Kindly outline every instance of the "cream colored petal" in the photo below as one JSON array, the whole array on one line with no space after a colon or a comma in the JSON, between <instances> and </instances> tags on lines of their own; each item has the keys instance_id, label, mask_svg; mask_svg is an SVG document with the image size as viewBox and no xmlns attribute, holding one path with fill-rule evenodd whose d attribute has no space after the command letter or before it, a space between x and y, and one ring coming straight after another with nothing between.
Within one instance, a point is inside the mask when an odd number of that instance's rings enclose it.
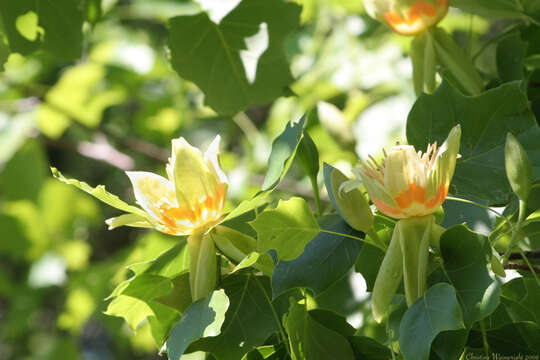
<instances>
[{"instance_id":1,"label":"cream colored petal","mask_svg":"<svg viewBox=\"0 0 540 360\"><path fill-rule=\"evenodd\" d=\"M394 197L398 195L409 188L409 183L412 182L417 170L414 157L418 157L418 156L413 146L407 145L398 145L391 148L386 159L384 174L384 186L389 193Z\"/></svg>"},{"instance_id":2,"label":"cream colored petal","mask_svg":"<svg viewBox=\"0 0 540 360\"><path fill-rule=\"evenodd\" d=\"M214 170L215 174L221 183L228 183L228 180L225 174L221 169L218 158L220 142L221 138L218 134L207 149L204 155L204 158L207 163L210 164L212 169Z\"/></svg>"},{"instance_id":3,"label":"cream colored petal","mask_svg":"<svg viewBox=\"0 0 540 360\"><path fill-rule=\"evenodd\" d=\"M359 176L366 189L371 200L381 201L388 205L392 207L397 208L397 204L392 196L385 187L376 180L366 175L362 169L358 169L355 173L358 177Z\"/></svg>"},{"instance_id":4,"label":"cream colored petal","mask_svg":"<svg viewBox=\"0 0 540 360\"><path fill-rule=\"evenodd\" d=\"M426 189L427 196L431 196L436 193L441 185L448 188L454 173L460 145L461 133L461 128L459 124L452 128L447 138L440 148L433 165L428 175L428 183Z\"/></svg>"},{"instance_id":5,"label":"cream colored petal","mask_svg":"<svg viewBox=\"0 0 540 360\"><path fill-rule=\"evenodd\" d=\"M116 217L110 218L104 221L108 226L109 224L108 230L111 230L121 226L139 227L146 228L154 228L155 226L149 222L147 218L140 216L136 214L126 214Z\"/></svg>"},{"instance_id":6,"label":"cream colored petal","mask_svg":"<svg viewBox=\"0 0 540 360\"><path fill-rule=\"evenodd\" d=\"M218 182L211 168L204 159L200 150L192 146L183 138L173 139L173 153L170 167L174 178L174 184L176 191L176 196L180 205L194 209L210 195L214 193Z\"/></svg>"},{"instance_id":7,"label":"cream colored petal","mask_svg":"<svg viewBox=\"0 0 540 360\"><path fill-rule=\"evenodd\" d=\"M174 207L177 203L175 193L175 189L172 183L168 180L156 174L148 172L132 172L128 171L126 173L132 183L135 196L138 204L157 221L161 223L162 219L160 209L162 205Z\"/></svg>"}]
</instances>

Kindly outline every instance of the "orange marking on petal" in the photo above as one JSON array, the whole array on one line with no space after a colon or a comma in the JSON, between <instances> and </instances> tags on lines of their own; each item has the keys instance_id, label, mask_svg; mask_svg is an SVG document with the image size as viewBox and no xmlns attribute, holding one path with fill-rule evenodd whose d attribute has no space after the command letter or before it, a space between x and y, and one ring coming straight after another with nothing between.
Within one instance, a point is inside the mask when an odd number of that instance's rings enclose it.
<instances>
[{"instance_id":1,"label":"orange marking on petal","mask_svg":"<svg viewBox=\"0 0 540 360\"><path fill-rule=\"evenodd\" d=\"M426 208L430 209L437 205L439 205L443 203L448 193L448 187L441 184L438 189L437 192L434 197L430 198L426 203Z\"/></svg>"},{"instance_id":2,"label":"orange marking on petal","mask_svg":"<svg viewBox=\"0 0 540 360\"><path fill-rule=\"evenodd\" d=\"M409 187L404 191L394 198L400 208L403 209L409 208L412 204L414 202L421 204L425 204L425 187L419 186L414 183L409 183Z\"/></svg>"},{"instance_id":3,"label":"orange marking on petal","mask_svg":"<svg viewBox=\"0 0 540 360\"><path fill-rule=\"evenodd\" d=\"M384 16L385 20L391 25L396 26L394 25L399 25L404 23L404 21L398 13L394 12L388 12L384 14Z\"/></svg>"},{"instance_id":4,"label":"orange marking on petal","mask_svg":"<svg viewBox=\"0 0 540 360\"><path fill-rule=\"evenodd\" d=\"M413 188L413 201L419 203L423 204L425 201L425 188L421 186L417 186L416 184L411 184L411 185Z\"/></svg>"},{"instance_id":5,"label":"orange marking on petal","mask_svg":"<svg viewBox=\"0 0 540 360\"><path fill-rule=\"evenodd\" d=\"M415 22L422 14L433 18L436 14L436 9L434 5L420 0L411 5L408 14L408 23L411 24Z\"/></svg>"},{"instance_id":6,"label":"orange marking on petal","mask_svg":"<svg viewBox=\"0 0 540 360\"><path fill-rule=\"evenodd\" d=\"M403 213L398 209L394 208L387 204L381 201L372 198L371 200L380 211L386 214L391 216L394 215L399 215Z\"/></svg>"},{"instance_id":7,"label":"orange marking on petal","mask_svg":"<svg viewBox=\"0 0 540 360\"><path fill-rule=\"evenodd\" d=\"M394 199L398 205L401 209L405 209L409 207L412 204L413 200L413 192L411 191L411 187L408 188L408 189L404 191L394 198Z\"/></svg>"}]
</instances>

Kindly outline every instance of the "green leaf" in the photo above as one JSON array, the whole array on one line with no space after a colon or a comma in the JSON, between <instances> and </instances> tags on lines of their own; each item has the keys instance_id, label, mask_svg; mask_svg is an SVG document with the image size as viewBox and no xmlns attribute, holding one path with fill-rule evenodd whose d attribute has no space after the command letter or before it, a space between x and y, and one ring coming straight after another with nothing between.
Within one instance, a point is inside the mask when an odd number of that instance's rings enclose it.
<instances>
[{"instance_id":1,"label":"green leaf","mask_svg":"<svg viewBox=\"0 0 540 360\"><path fill-rule=\"evenodd\" d=\"M95 197L99 200L113 207L126 212L136 214L146 218L150 220L149 216L146 212L139 208L130 205L121 200L116 196L106 191L105 186L101 185L96 187L92 187L86 183L75 179L70 179L66 178L55 168L51 166L51 170L54 177L63 182L67 184L72 185L78 188Z\"/></svg>"},{"instance_id":2,"label":"green leaf","mask_svg":"<svg viewBox=\"0 0 540 360\"><path fill-rule=\"evenodd\" d=\"M304 132L297 151L297 157L303 169L307 176L311 178L316 180L320 168L319 161L319 153L317 148L310 135L306 132Z\"/></svg>"},{"instance_id":3,"label":"green leaf","mask_svg":"<svg viewBox=\"0 0 540 360\"><path fill-rule=\"evenodd\" d=\"M499 41L497 45L496 56L496 60L499 77L503 82L506 82L524 79L524 61L527 54L527 42L521 40L520 32L516 31L509 34Z\"/></svg>"},{"instance_id":4,"label":"green leaf","mask_svg":"<svg viewBox=\"0 0 540 360\"><path fill-rule=\"evenodd\" d=\"M216 24L206 13L189 16L180 16L172 18L169 23L170 27L169 46L171 50L171 60L173 68L184 78L197 84L205 94L205 102L219 113L232 115L254 104L265 104L284 94L284 90L293 81L283 49L283 43L287 35L298 26L300 10L298 5L277 0L244 0Z\"/></svg>"},{"instance_id":5,"label":"green leaf","mask_svg":"<svg viewBox=\"0 0 540 360\"><path fill-rule=\"evenodd\" d=\"M324 324L327 328L345 336L353 336L357 330L349 324L345 318L332 311L324 309L313 309L308 312L312 319L321 324Z\"/></svg>"},{"instance_id":6,"label":"green leaf","mask_svg":"<svg viewBox=\"0 0 540 360\"><path fill-rule=\"evenodd\" d=\"M225 318L225 314L229 306L229 299L223 289L212 292L208 297L195 302L185 311L180 320L174 327L171 332L167 345L168 356L169 360L179 360L187 348L193 341L206 337L219 335Z\"/></svg>"},{"instance_id":7,"label":"green leaf","mask_svg":"<svg viewBox=\"0 0 540 360\"><path fill-rule=\"evenodd\" d=\"M157 315L156 314L153 307L163 307L164 305L154 301L144 301L137 298L124 295L119 295L113 299L113 301L109 304L105 314L111 316L122 317L134 331L136 330L139 324L148 317Z\"/></svg>"},{"instance_id":8,"label":"green leaf","mask_svg":"<svg viewBox=\"0 0 540 360\"><path fill-rule=\"evenodd\" d=\"M306 245L319 233L320 229L309 207L304 199L295 197L285 201L281 200L275 209L266 210L262 213L253 221L249 223L256 231L258 235L257 242L257 247L259 252L263 253L271 249L276 249L279 260L292 260L296 258L303 252Z\"/></svg>"},{"instance_id":9,"label":"green leaf","mask_svg":"<svg viewBox=\"0 0 540 360\"><path fill-rule=\"evenodd\" d=\"M469 331L465 329L458 330L444 331L438 334L432 344L432 352L436 353L438 357L442 360L458 360L463 352L463 349L467 341Z\"/></svg>"},{"instance_id":10,"label":"green leaf","mask_svg":"<svg viewBox=\"0 0 540 360\"><path fill-rule=\"evenodd\" d=\"M274 298L286 291L295 287L307 287L313 290L315 295L320 294L345 275L353 265L362 246L361 241L343 236L321 232L306 246L303 253L297 258L291 261L280 260L275 267L272 276L272 286ZM336 215L323 218L321 225L324 229L349 235L362 236L352 229Z\"/></svg>"},{"instance_id":11,"label":"green leaf","mask_svg":"<svg viewBox=\"0 0 540 360\"><path fill-rule=\"evenodd\" d=\"M135 330L142 321L148 317L154 317L154 328L159 332L158 328L167 326L166 322L171 320L179 313L175 309L153 300L168 295L173 289L173 282L168 278L161 276L149 274L135 275L135 277L118 285L109 298L114 298L107 308L105 314L124 318L131 328Z\"/></svg>"},{"instance_id":12,"label":"green leaf","mask_svg":"<svg viewBox=\"0 0 540 360\"><path fill-rule=\"evenodd\" d=\"M271 153L268 162L268 170L263 184L261 188L262 191L266 191L275 188L279 182L285 175L291 165L303 136L303 134L307 118L305 114L296 122L291 122L287 124L283 132L273 141Z\"/></svg>"},{"instance_id":13,"label":"green leaf","mask_svg":"<svg viewBox=\"0 0 540 360\"><path fill-rule=\"evenodd\" d=\"M491 330L486 332L486 338L492 353L496 353L501 355L514 356L519 353L525 359L527 355L531 355L536 358L540 352L540 328L536 323L524 321L509 324L499 328ZM477 348L482 348L483 344L481 331L476 331L472 330L467 345Z\"/></svg>"},{"instance_id":14,"label":"green leaf","mask_svg":"<svg viewBox=\"0 0 540 360\"><path fill-rule=\"evenodd\" d=\"M513 322L533 321L540 327L540 308L537 306L540 301L540 290L534 278L516 278L502 285L501 304L493 314L485 320L485 324L488 329L492 329L499 328Z\"/></svg>"},{"instance_id":15,"label":"green leaf","mask_svg":"<svg viewBox=\"0 0 540 360\"><path fill-rule=\"evenodd\" d=\"M444 267L457 293L458 299L462 306L464 323L467 328L471 327L473 323L484 318L493 312L499 304L500 288L498 281L488 272L488 265L492 255L489 243L485 237L468 229L463 225L457 225L445 231L440 240L441 251L444 262Z\"/></svg>"},{"instance_id":16,"label":"green leaf","mask_svg":"<svg viewBox=\"0 0 540 360\"><path fill-rule=\"evenodd\" d=\"M80 0L22 0L20 1L4 1L0 3L0 12L11 51L27 55L40 48L54 56L63 60L71 60L80 57L82 52L83 35L82 31L83 21L83 7ZM24 21L32 17L37 20Z\"/></svg>"},{"instance_id":17,"label":"green leaf","mask_svg":"<svg viewBox=\"0 0 540 360\"><path fill-rule=\"evenodd\" d=\"M462 317L461 309L457 300L455 290L451 285L444 283L440 283L433 286L407 310L401 321L399 342L401 350L406 360L427 360L429 356L431 344L437 335L443 331L460 329L464 327Z\"/></svg>"},{"instance_id":18,"label":"green leaf","mask_svg":"<svg viewBox=\"0 0 540 360\"><path fill-rule=\"evenodd\" d=\"M523 13L520 10L517 2L513 0L478 0L474 1L466 0L452 0L452 5L468 12L482 16L489 17L518 18L524 17Z\"/></svg>"},{"instance_id":19,"label":"green leaf","mask_svg":"<svg viewBox=\"0 0 540 360\"><path fill-rule=\"evenodd\" d=\"M182 239L174 246L158 255L157 257L151 260L137 263L129 265L128 268L138 275L141 274L151 274L158 275L172 279L189 270L189 254L185 239Z\"/></svg>"},{"instance_id":20,"label":"green leaf","mask_svg":"<svg viewBox=\"0 0 540 360\"><path fill-rule=\"evenodd\" d=\"M478 96L465 97L444 82L432 95L423 95L417 100L410 113L407 122L407 140L419 150L425 150L428 144L436 141L441 144L452 127L457 124L461 124L462 132L460 151L462 158L458 159L451 187L451 193L460 196L469 196L487 200L491 204L499 204L507 202L511 193L504 167L504 149L506 132L514 134L529 154L537 153L540 148L540 130L530 109L527 98L521 89L519 81L505 84L485 92ZM540 178L540 156L531 157L534 179Z\"/></svg>"},{"instance_id":21,"label":"green leaf","mask_svg":"<svg viewBox=\"0 0 540 360\"><path fill-rule=\"evenodd\" d=\"M346 338L338 333L327 328L313 319L311 315L306 310L305 306L297 303L291 299L289 314L285 317L284 322L289 337L293 360L301 360L305 359L316 360L333 360L337 359L344 360L354 360L354 355L351 347Z\"/></svg>"},{"instance_id":22,"label":"green leaf","mask_svg":"<svg viewBox=\"0 0 540 360\"><path fill-rule=\"evenodd\" d=\"M387 360L392 358L391 352L389 348L381 344L375 340L369 337L363 336L353 336L348 338L351 345L356 359L379 360Z\"/></svg>"},{"instance_id":23,"label":"green leaf","mask_svg":"<svg viewBox=\"0 0 540 360\"><path fill-rule=\"evenodd\" d=\"M280 309L280 299L270 302L270 285L267 277L261 277L249 274L235 274L225 278L221 284L230 300L230 305L226 315L220 336L201 339L190 346L189 351L201 351L210 352L218 360L239 360L245 354L262 344L273 333L279 331L279 320L286 309Z\"/></svg>"},{"instance_id":24,"label":"green leaf","mask_svg":"<svg viewBox=\"0 0 540 360\"><path fill-rule=\"evenodd\" d=\"M146 301L167 295L173 288L171 280L165 277L151 274L143 274L134 277L120 284L109 297L115 297L122 295L133 297L142 300Z\"/></svg>"}]
</instances>

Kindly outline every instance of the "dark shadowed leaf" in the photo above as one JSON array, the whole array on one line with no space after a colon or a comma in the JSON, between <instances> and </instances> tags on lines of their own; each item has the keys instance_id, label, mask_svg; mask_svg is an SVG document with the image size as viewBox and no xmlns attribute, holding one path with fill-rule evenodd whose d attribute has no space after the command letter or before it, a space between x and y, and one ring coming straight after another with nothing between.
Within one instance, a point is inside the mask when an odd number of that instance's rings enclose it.
<instances>
[{"instance_id":1,"label":"dark shadowed leaf","mask_svg":"<svg viewBox=\"0 0 540 360\"><path fill-rule=\"evenodd\" d=\"M270 335L279 331L279 321L285 309L279 304L284 301L279 299L274 302L270 300L271 292L268 278L251 275L236 274L226 277L221 284L230 300L230 305L226 315L220 336L204 338L196 342L190 347L188 351L197 350L209 352L218 360L239 360L245 354L262 344Z\"/></svg>"},{"instance_id":2,"label":"dark shadowed leaf","mask_svg":"<svg viewBox=\"0 0 540 360\"><path fill-rule=\"evenodd\" d=\"M441 332L449 330L455 330L463 328L463 323L461 310L457 300L455 290L451 285L444 283L440 283L431 287L424 296L415 301L411 307L407 310L401 321L399 343L406 360L427 360L429 356L431 344L437 335Z\"/></svg>"},{"instance_id":3,"label":"dark shadowed leaf","mask_svg":"<svg viewBox=\"0 0 540 360\"><path fill-rule=\"evenodd\" d=\"M221 20L219 24L214 23L206 13L189 16L179 16L171 19L169 44L173 68L184 78L197 84L206 95L206 103L220 113L233 115L253 104L265 104L284 94L285 88L293 81L283 49L285 37L298 25L300 10L298 5L278 0L244 0Z\"/></svg>"},{"instance_id":4,"label":"dark shadowed leaf","mask_svg":"<svg viewBox=\"0 0 540 360\"><path fill-rule=\"evenodd\" d=\"M491 248L485 237L468 229L463 225L457 225L445 231L440 240L441 251L444 262L444 266L452 284L456 290L458 299L462 306L464 324L470 328L474 322L484 318L493 312L499 304L500 288L498 281L491 275L488 269L488 259L491 259Z\"/></svg>"},{"instance_id":5,"label":"dark shadowed leaf","mask_svg":"<svg viewBox=\"0 0 540 360\"><path fill-rule=\"evenodd\" d=\"M292 356L292 360L301 360L305 359L316 360L333 360L337 359L344 360L354 360L354 355L352 349L346 338L338 333L329 329L313 319L311 315L307 312L304 305L291 301L289 312L284 321L290 340Z\"/></svg>"},{"instance_id":6,"label":"dark shadowed leaf","mask_svg":"<svg viewBox=\"0 0 540 360\"><path fill-rule=\"evenodd\" d=\"M319 294L337 281L347 273L353 265L362 246L361 241L342 236L320 232L312 241L308 243L302 254L297 258L291 261L280 260L275 267L272 277L273 297L275 297L291 288L298 287L309 287L315 294ZM323 218L320 224L322 228L335 232L360 236L362 235L350 227L336 215Z\"/></svg>"}]
</instances>

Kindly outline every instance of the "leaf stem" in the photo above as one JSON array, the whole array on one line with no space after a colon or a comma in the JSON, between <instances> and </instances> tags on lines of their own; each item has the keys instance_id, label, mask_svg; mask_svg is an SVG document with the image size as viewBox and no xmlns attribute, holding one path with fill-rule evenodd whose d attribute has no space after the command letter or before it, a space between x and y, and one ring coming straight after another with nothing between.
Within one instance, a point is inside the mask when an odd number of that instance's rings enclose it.
<instances>
[{"instance_id":1,"label":"leaf stem","mask_svg":"<svg viewBox=\"0 0 540 360\"><path fill-rule=\"evenodd\" d=\"M317 211L316 210L316 215L319 216L322 214L320 198L319 190L317 182L317 177L315 176L309 176L311 183L313 189L315 202Z\"/></svg>"},{"instance_id":2,"label":"leaf stem","mask_svg":"<svg viewBox=\"0 0 540 360\"><path fill-rule=\"evenodd\" d=\"M474 205L487 210L493 213L497 216L503 219L512 229L512 230L516 230L514 226L508 217L494 210L488 206L482 204L477 202L465 199L449 196L447 196L446 200L450 200L469 204Z\"/></svg>"},{"instance_id":3,"label":"leaf stem","mask_svg":"<svg viewBox=\"0 0 540 360\"><path fill-rule=\"evenodd\" d=\"M485 327L484 321L482 318L479 322L481 330L483 343L485 354L488 358L490 353L489 347L489 344L487 340L486 330Z\"/></svg>"},{"instance_id":4,"label":"leaf stem","mask_svg":"<svg viewBox=\"0 0 540 360\"><path fill-rule=\"evenodd\" d=\"M383 251L386 251L385 247L378 244L374 242L367 241L363 238L362 238L348 234L333 231L324 229L320 229L320 232L346 237L358 240L366 243L373 246L377 247Z\"/></svg>"},{"instance_id":5,"label":"leaf stem","mask_svg":"<svg viewBox=\"0 0 540 360\"><path fill-rule=\"evenodd\" d=\"M519 238L519 231L526 212L526 202L520 199L519 202L519 206L518 219L515 225L512 230L512 235L507 249L503 257L503 265L508 263L508 258L510 254L516 245L516 242ZM518 245L518 251L522 252L521 251Z\"/></svg>"},{"instance_id":6,"label":"leaf stem","mask_svg":"<svg viewBox=\"0 0 540 360\"><path fill-rule=\"evenodd\" d=\"M291 356L291 352L289 346L288 338L283 328L280 320L271 301L266 292L266 290L262 284L260 282L257 277L258 276L253 276L254 279L257 284L261 289L262 293L264 294L265 298L269 304L270 308L278 326L280 335L285 346L285 348L290 358Z\"/></svg>"},{"instance_id":7,"label":"leaf stem","mask_svg":"<svg viewBox=\"0 0 540 360\"><path fill-rule=\"evenodd\" d=\"M518 247L518 251L521 255L523 259L527 265L534 277L536 281L538 286L540 287L540 280L537 275L535 269L531 264L521 248Z\"/></svg>"}]
</instances>

